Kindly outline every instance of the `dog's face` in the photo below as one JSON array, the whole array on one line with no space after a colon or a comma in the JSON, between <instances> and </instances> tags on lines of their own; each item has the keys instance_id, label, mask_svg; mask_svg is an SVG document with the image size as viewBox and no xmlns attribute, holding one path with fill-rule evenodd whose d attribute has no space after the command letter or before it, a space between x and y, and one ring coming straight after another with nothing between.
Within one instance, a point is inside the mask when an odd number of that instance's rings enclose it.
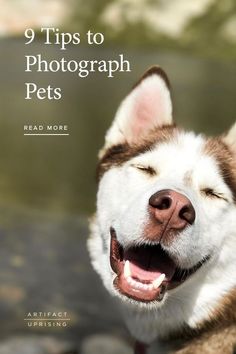
<instances>
[{"instance_id":1,"label":"dog's face","mask_svg":"<svg viewBox=\"0 0 236 354\"><path fill-rule=\"evenodd\" d=\"M230 235L235 234L236 224L236 171L235 167L236 143L236 126L227 135L216 138L208 138L185 132L175 127L172 120L172 106L168 80L165 74L160 68L154 67L148 71L121 104L114 121L106 136L105 146L100 153L100 160L98 168L99 183L96 220L93 225L93 235L88 243L94 266L101 276L105 285L111 293L117 295L124 300L140 306L161 306L172 292L177 292L187 283L199 282L199 273L203 277L212 266L216 267L217 262L225 263L227 256L221 252Z\"/></svg>"}]
</instances>

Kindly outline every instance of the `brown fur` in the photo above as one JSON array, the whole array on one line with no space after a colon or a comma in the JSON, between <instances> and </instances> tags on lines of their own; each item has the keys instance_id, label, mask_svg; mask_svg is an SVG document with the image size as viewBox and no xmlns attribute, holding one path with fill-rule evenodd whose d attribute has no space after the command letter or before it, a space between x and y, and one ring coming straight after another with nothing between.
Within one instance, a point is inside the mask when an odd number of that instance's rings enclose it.
<instances>
[{"instance_id":1,"label":"brown fur","mask_svg":"<svg viewBox=\"0 0 236 354\"><path fill-rule=\"evenodd\" d=\"M175 354L233 354L236 344L236 325L232 325L222 329L218 329L215 331L209 331L204 333L199 337L195 338L192 340L186 343L182 349L176 351Z\"/></svg>"},{"instance_id":2,"label":"brown fur","mask_svg":"<svg viewBox=\"0 0 236 354\"><path fill-rule=\"evenodd\" d=\"M223 177L225 182L233 193L234 200L236 203L236 162L233 154L230 149L221 139L222 138L216 137L218 138L209 138L206 143L205 148L205 152L211 156L215 157L218 163Z\"/></svg>"},{"instance_id":3,"label":"brown fur","mask_svg":"<svg viewBox=\"0 0 236 354\"><path fill-rule=\"evenodd\" d=\"M211 320L218 324L220 326L223 324L227 324L229 325L233 323L236 327L236 288L229 293L229 294L224 297L217 307L215 311L212 315L212 319Z\"/></svg>"},{"instance_id":4,"label":"brown fur","mask_svg":"<svg viewBox=\"0 0 236 354\"><path fill-rule=\"evenodd\" d=\"M159 127L155 129L149 134L148 138L144 139L138 144L129 145L128 143L113 146L109 148L99 162L97 169L97 178L98 180L102 177L104 173L112 167L119 166L126 162L132 158L147 151L151 149L153 145L167 141L173 139L177 134L179 130L173 125L167 125L169 126L164 126L160 128Z\"/></svg>"},{"instance_id":5,"label":"brown fur","mask_svg":"<svg viewBox=\"0 0 236 354\"><path fill-rule=\"evenodd\" d=\"M214 311L208 316L210 316L208 320L199 324L197 328L193 330L188 327L184 329L183 333L178 333L172 339L183 338L184 341L180 348L173 353L178 354L232 354L236 348L236 288L234 290L222 299Z\"/></svg>"},{"instance_id":6,"label":"brown fur","mask_svg":"<svg viewBox=\"0 0 236 354\"><path fill-rule=\"evenodd\" d=\"M170 90L171 86L167 75L161 67L157 66L153 66L149 68L137 82L133 87L133 89L139 85L144 79L151 75L155 74L161 77L165 83L168 89Z\"/></svg>"}]
</instances>

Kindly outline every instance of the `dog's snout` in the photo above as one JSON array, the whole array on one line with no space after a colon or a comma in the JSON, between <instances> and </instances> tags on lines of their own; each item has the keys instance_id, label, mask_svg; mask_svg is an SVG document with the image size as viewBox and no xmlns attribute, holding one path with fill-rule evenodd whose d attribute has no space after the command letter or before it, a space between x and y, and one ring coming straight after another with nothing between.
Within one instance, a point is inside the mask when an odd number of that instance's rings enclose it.
<instances>
[{"instance_id":1,"label":"dog's snout","mask_svg":"<svg viewBox=\"0 0 236 354\"><path fill-rule=\"evenodd\" d=\"M168 190L162 190L153 194L149 200L149 204L151 208L153 214L155 218L159 223L168 225L168 227L175 230L179 230L185 228L188 224L192 225L195 220L195 212L194 208L192 204L188 198L182 194L172 190L166 189Z\"/></svg>"}]
</instances>

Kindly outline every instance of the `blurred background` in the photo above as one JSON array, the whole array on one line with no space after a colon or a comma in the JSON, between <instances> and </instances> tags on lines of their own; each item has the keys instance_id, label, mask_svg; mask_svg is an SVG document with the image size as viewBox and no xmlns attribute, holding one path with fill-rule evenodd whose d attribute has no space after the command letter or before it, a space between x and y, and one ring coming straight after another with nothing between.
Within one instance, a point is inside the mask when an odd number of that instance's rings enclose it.
<instances>
[{"instance_id":1,"label":"blurred background","mask_svg":"<svg viewBox=\"0 0 236 354\"><path fill-rule=\"evenodd\" d=\"M165 69L171 81L176 121L185 128L214 135L228 129L235 120L236 102L235 98L236 78L236 4L234 0L91 0L86 2L81 0L0 0L0 99L1 105L0 128L0 210L0 311L1 315L0 354L70 354L77 353L88 354L100 352L104 354L131 353L129 338L116 308L90 267L86 247L86 239L88 235L88 218L95 210L95 170L98 149L102 146L105 132L111 122L120 101L146 69L153 64L159 64ZM49 60L58 59L64 56L68 59L109 59L122 53L131 63L131 73L116 73L114 78L107 78L106 74L92 73L86 78L79 78L76 74L64 73L25 73L25 55L41 54ZM82 42L79 46L70 46L64 54L55 46L43 46L40 36L29 46L24 45L24 30L29 27L39 32L42 26L57 26L62 31L80 32L82 37L88 30L105 33L105 43L100 46L89 46ZM28 312L39 311L66 311L70 320L66 328L29 326L25 319ZM23 135L24 124L67 124L71 135L60 137L27 137ZM39 86L45 87L49 85L62 88L63 96L60 101L25 100L25 82L34 82Z\"/></svg>"}]
</instances>

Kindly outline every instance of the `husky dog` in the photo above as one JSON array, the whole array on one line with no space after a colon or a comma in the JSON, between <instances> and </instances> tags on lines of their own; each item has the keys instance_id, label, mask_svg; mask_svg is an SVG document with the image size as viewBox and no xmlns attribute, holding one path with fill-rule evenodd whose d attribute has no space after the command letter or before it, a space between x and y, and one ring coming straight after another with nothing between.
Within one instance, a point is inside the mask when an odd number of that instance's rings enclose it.
<instances>
[{"instance_id":1,"label":"husky dog","mask_svg":"<svg viewBox=\"0 0 236 354\"><path fill-rule=\"evenodd\" d=\"M93 266L101 277L108 291L119 299L123 309L126 325L137 342L135 353L144 353L146 346L156 339L162 343L170 343L171 349L166 349L166 353L191 354L233 354L236 342L236 123L228 133L218 137L207 137L184 131L176 127L172 119L172 106L169 81L164 71L158 67L152 67L147 71L120 105L113 122L106 135L104 148L99 153L98 177L97 212L91 227L91 235L88 244Z\"/></svg>"}]
</instances>

